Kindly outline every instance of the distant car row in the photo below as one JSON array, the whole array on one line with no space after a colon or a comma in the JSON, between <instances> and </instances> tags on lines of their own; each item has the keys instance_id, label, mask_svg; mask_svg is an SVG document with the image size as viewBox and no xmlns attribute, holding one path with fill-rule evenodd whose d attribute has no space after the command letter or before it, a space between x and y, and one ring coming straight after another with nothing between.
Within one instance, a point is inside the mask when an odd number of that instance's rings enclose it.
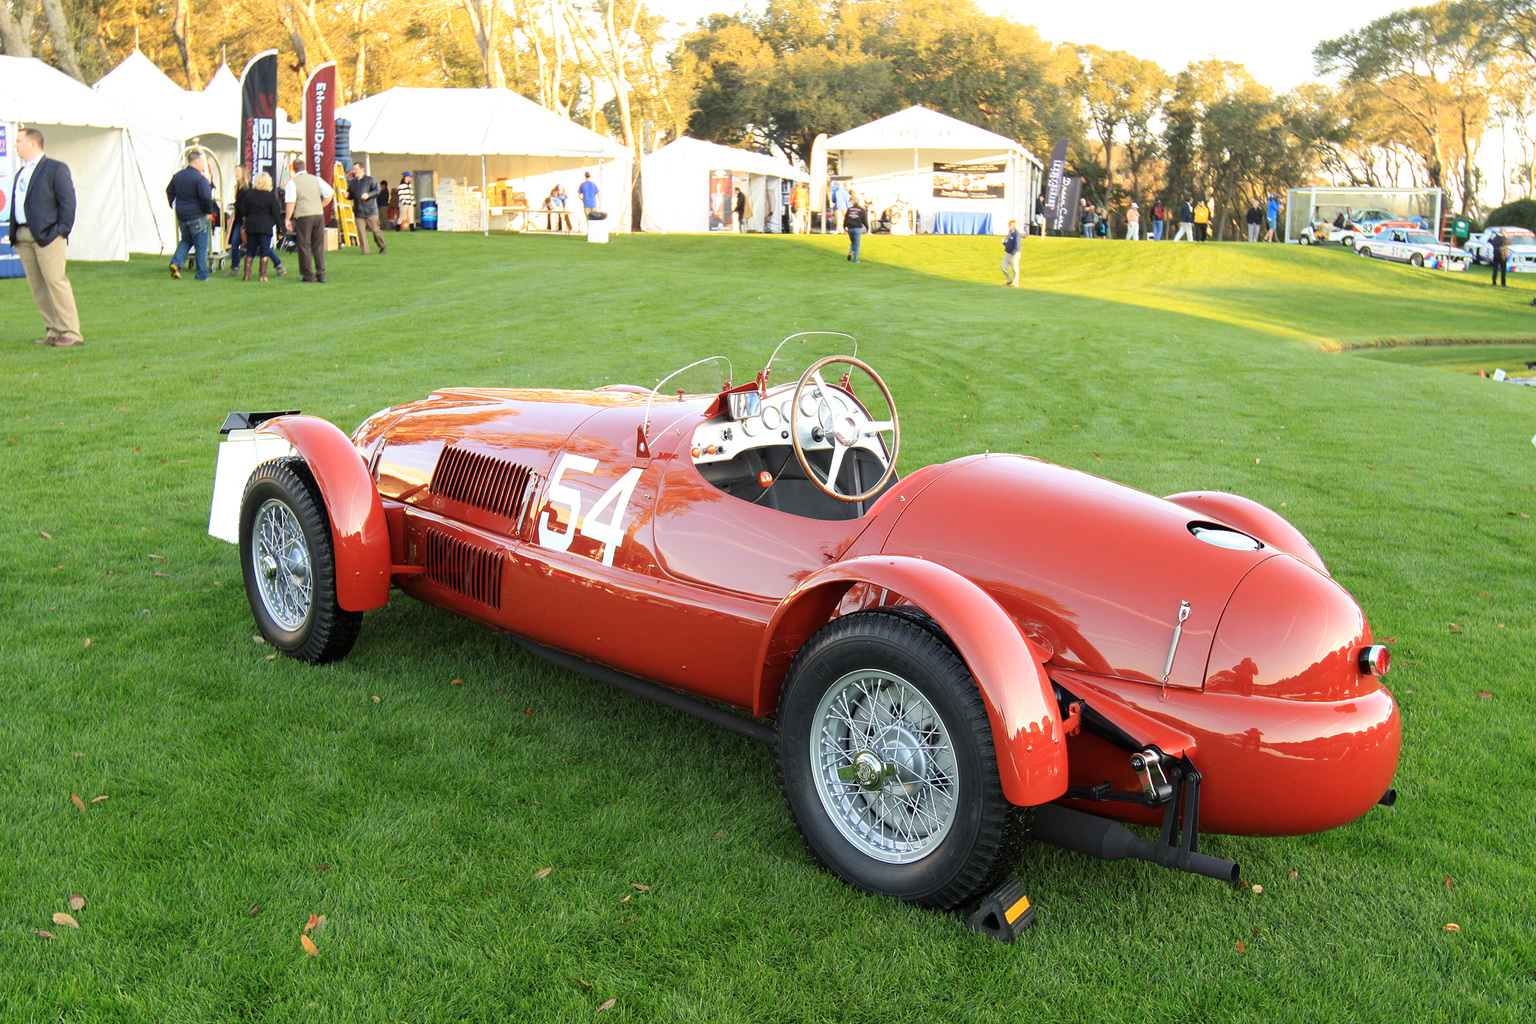
<instances>
[{"instance_id":1,"label":"distant car row","mask_svg":"<svg viewBox=\"0 0 1536 1024\"><path fill-rule=\"evenodd\" d=\"M1298 239L1304 245L1337 243L1353 249L1363 256L1394 260L1434 269L1465 270L1469 265L1493 262L1492 237L1502 233L1509 243L1508 270L1513 273L1536 272L1536 232L1514 226L1495 226L1470 236L1464 248L1442 243L1415 221L1369 219L1307 225ZM1365 211L1366 215L1385 214L1385 211Z\"/></svg>"}]
</instances>

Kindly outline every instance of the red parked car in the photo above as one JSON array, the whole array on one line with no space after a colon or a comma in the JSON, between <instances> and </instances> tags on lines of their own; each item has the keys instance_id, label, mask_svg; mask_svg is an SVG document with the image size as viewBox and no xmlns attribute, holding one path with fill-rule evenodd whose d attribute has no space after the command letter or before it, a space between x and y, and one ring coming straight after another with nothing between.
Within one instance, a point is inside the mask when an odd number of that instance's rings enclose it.
<instances>
[{"instance_id":1,"label":"red parked car","mask_svg":"<svg viewBox=\"0 0 1536 1024\"><path fill-rule=\"evenodd\" d=\"M210 533L238 543L247 592L262 635L295 658L316 663L343 657L356 641L363 612L386 604L392 588L483 623L553 660L776 744L781 785L793 820L818 861L852 884L928 907L956 908L987 892L1013 868L1026 835L1109 858L1131 856L1232 880L1238 866L1199 851L1201 832L1280 836L1334 829L1389 801L1401 741L1398 709L1380 681L1390 662L1360 609L1301 534L1272 510L1236 495L1197 491L1160 498L1030 457L982 453L896 476L901 427L889 389L857 356L826 356L791 374L785 364L808 343L797 335L747 382L731 384L725 360L705 360L657 386L562 390L444 389L368 417L350 437L323 420L289 413L231 414L220 449ZM1142 839L1110 819L1162 826L1160 839ZM685 382L714 369L725 370L706 387Z\"/></svg>"}]
</instances>

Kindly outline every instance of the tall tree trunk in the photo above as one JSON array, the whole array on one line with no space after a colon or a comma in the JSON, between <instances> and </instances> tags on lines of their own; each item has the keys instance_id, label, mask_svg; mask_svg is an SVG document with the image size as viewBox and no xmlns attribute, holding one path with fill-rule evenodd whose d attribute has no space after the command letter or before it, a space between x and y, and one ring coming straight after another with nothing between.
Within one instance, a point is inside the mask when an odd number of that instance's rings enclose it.
<instances>
[{"instance_id":1,"label":"tall tree trunk","mask_svg":"<svg viewBox=\"0 0 1536 1024\"><path fill-rule=\"evenodd\" d=\"M284 0L273 0L279 22L287 32L294 49L300 76L306 78L309 70L309 58L305 39L292 11L293 4Z\"/></svg>"},{"instance_id":2,"label":"tall tree trunk","mask_svg":"<svg viewBox=\"0 0 1536 1024\"><path fill-rule=\"evenodd\" d=\"M197 68L195 53L191 43L190 18L190 0L176 0L172 20L172 32L177 44L188 89L197 91L204 84Z\"/></svg>"},{"instance_id":3,"label":"tall tree trunk","mask_svg":"<svg viewBox=\"0 0 1536 1024\"><path fill-rule=\"evenodd\" d=\"M487 88L506 88L506 79L499 52L498 43L501 9L499 0L460 0L461 6L469 17L481 58L483 82Z\"/></svg>"},{"instance_id":4,"label":"tall tree trunk","mask_svg":"<svg viewBox=\"0 0 1536 1024\"><path fill-rule=\"evenodd\" d=\"M49 26L49 35L61 69L75 79L84 83L85 78L79 64L70 27L59 0L42 0L42 4Z\"/></svg>"},{"instance_id":5,"label":"tall tree trunk","mask_svg":"<svg viewBox=\"0 0 1536 1024\"><path fill-rule=\"evenodd\" d=\"M354 33L357 46L351 97L350 101L354 102L366 96L366 48L368 0L357 0L354 6Z\"/></svg>"},{"instance_id":6,"label":"tall tree trunk","mask_svg":"<svg viewBox=\"0 0 1536 1024\"><path fill-rule=\"evenodd\" d=\"M18 57L30 57L34 56L30 41L32 33L34 11L30 8L26 8L19 17L13 16L9 4L0 0L0 48L6 55Z\"/></svg>"}]
</instances>

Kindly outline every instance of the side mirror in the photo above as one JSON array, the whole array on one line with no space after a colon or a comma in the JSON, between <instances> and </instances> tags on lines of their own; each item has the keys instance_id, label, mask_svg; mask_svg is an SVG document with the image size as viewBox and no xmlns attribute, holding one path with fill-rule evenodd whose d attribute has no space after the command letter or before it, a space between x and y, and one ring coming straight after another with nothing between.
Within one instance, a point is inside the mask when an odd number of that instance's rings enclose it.
<instances>
[{"instance_id":1,"label":"side mirror","mask_svg":"<svg viewBox=\"0 0 1536 1024\"><path fill-rule=\"evenodd\" d=\"M761 395L756 389L729 393L729 414L732 419L739 421L760 416L762 407Z\"/></svg>"}]
</instances>

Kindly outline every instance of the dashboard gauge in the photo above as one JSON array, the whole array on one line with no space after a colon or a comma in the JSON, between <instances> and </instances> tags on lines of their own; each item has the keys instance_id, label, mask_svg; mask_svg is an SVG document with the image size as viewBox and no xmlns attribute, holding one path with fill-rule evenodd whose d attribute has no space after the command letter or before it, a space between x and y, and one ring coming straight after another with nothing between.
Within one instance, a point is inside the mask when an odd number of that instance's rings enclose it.
<instances>
[{"instance_id":1,"label":"dashboard gauge","mask_svg":"<svg viewBox=\"0 0 1536 1024\"><path fill-rule=\"evenodd\" d=\"M784 417L779 407L770 405L764 408L762 414L762 421L765 427L770 430L776 429L782 424Z\"/></svg>"},{"instance_id":2,"label":"dashboard gauge","mask_svg":"<svg viewBox=\"0 0 1536 1024\"><path fill-rule=\"evenodd\" d=\"M821 400L820 389L811 389L802 394L800 405L800 413L807 416L815 416L817 412L817 407Z\"/></svg>"},{"instance_id":3,"label":"dashboard gauge","mask_svg":"<svg viewBox=\"0 0 1536 1024\"><path fill-rule=\"evenodd\" d=\"M756 417L752 417L741 421L739 425L745 435L749 437L753 437L760 433L764 425L762 420Z\"/></svg>"}]
</instances>

